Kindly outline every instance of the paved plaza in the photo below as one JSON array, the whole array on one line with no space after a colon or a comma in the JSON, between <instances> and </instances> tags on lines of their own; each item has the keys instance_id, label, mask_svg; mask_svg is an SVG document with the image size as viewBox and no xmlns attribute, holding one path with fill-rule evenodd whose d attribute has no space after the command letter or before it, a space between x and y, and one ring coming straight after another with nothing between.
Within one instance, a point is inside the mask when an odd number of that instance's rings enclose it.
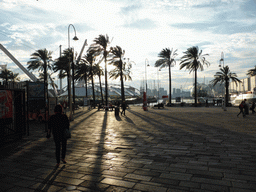
<instances>
[{"instance_id":1,"label":"paved plaza","mask_svg":"<svg viewBox=\"0 0 256 192\"><path fill-rule=\"evenodd\" d=\"M244 118L235 116L239 113L238 108L227 108L226 112L220 107L172 107L161 109L151 109L144 111L138 106L131 106L126 112L126 116L115 117L114 111L99 111L95 109L90 110L83 108L76 111L75 120L71 122L71 128L72 138L68 140L67 151L67 164L61 164L59 168L55 168L55 146L52 138L47 139L44 130L44 125L34 122L30 123L30 135L25 137L20 141L1 147L0 176L0 191L16 192L23 191L27 192L32 191L114 191L118 192L129 191L186 192L190 191L203 192L221 191L230 192L256 192L256 130L255 125L256 115L250 114Z\"/></svg>"}]
</instances>

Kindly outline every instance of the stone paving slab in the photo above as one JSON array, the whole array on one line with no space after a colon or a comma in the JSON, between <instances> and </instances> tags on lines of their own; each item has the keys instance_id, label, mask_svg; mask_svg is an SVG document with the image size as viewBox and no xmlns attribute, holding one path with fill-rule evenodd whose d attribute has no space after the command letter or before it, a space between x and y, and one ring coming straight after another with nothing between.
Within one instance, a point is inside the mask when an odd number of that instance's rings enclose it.
<instances>
[{"instance_id":1,"label":"stone paving slab","mask_svg":"<svg viewBox=\"0 0 256 192\"><path fill-rule=\"evenodd\" d=\"M102 111L82 109L76 111L75 118L71 125L72 138L68 140L67 151L67 164L62 164L59 168L55 168L55 148L53 140L45 138L44 125L34 122L30 122L30 135L25 137L20 141L1 147L0 176L0 191L66 191L70 187L74 187L74 191L155 191L174 192L199 191L203 192L222 191L232 192L241 191L251 192L256 190L256 130L255 125L256 115L251 114L245 117L237 117L238 108L227 108L227 112L217 107L196 107L173 107L161 109L150 109L144 112L141 107L131 106L127 111L125 116L115 117L112 111Z\"/></svg>"}]
</instances>

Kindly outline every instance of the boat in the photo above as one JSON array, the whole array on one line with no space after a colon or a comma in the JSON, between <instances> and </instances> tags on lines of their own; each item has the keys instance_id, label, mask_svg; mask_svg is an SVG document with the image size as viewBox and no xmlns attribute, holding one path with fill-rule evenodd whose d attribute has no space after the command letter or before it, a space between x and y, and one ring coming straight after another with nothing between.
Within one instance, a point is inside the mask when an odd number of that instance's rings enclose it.
<instances>
[{"instance_id":1,"label":"boat","mask_svg":"<svg viewBox=\"0 0 256 192\"><path fill-rule=\"evenodd\" d=\"M256 92L249 91L244 94L241 94L239 95L232 101L231 102L233 106L239 106L240 103L245 99L246 99L248 103L256 102Z\"/></svg>"}]
</instances>

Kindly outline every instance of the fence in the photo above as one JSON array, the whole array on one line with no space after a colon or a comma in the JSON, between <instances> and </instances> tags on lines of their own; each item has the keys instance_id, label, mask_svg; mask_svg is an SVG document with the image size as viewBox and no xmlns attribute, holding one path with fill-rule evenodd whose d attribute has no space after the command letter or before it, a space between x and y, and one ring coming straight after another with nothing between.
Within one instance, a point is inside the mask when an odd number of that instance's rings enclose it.
<instances>
[{"instance_id":1,"label":"fence","mask_svg":"<svg viewBox=\"0 0 256 192\"><path fill-rule=\"evenodd\" d=\"M12 90L8 84L8 88L6 85L4 88L0 86L0 143L4 143L13 140L17 139L22 138L22 136L26 134L27 130L27 124L25 98L25 90L23 89L12 88Z\"/></svg>"}]
</instances>

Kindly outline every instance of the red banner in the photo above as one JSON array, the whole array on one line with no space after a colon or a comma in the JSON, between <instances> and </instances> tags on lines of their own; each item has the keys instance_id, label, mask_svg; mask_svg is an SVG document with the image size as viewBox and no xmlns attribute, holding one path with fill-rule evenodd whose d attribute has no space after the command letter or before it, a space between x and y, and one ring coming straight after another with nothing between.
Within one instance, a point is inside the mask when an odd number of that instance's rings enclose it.
<instances>
[{"instance_id":1,"label":"red banner","mask_svg":"<svg viewBox=\"0 0 256 192\"><path fill-rule=\"evenodd\" d=\"M8 90L0 90L0 118L4 118L3 119L7 118L11 118L13 117L12 102L12 92Z\"/></svg>"}]
</instances>

